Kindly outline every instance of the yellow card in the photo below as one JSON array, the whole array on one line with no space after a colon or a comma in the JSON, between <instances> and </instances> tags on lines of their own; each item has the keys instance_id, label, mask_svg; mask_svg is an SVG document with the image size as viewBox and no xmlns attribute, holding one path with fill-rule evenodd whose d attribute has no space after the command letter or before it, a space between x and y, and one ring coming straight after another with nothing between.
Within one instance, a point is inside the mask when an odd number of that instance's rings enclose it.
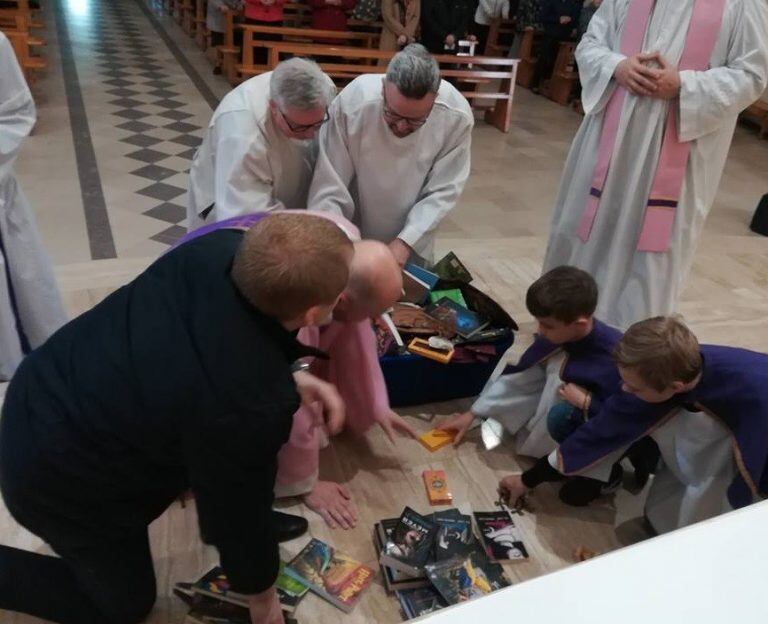
<instances>
[{"instance_id":1,"label":"yellow card","mask_svg":"<svg viewBox=\"0 0 768 624\"><path fill-rule=\"evenodd\" d=\"M425 448L432 452L436 451L444 446L452 443L456 434L452 431L445 431L437 429L434 429L420 436L419 440Z\"/></svg>"}]
</instances>

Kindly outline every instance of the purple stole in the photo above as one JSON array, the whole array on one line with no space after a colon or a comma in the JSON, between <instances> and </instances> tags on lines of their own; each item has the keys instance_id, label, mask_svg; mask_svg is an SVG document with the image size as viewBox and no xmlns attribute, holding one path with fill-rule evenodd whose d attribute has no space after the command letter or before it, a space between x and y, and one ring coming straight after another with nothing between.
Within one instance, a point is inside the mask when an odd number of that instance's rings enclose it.
<instances>
[{"instance_id":1,"label":"purple stole","mask_svg":"<svg viewBox=\"0 0 768 624\"><path fill-rule=\"evenodd\" d=\"M264 217L271 213L267 212L259 212L230 218L222 221L203 226L188 233L176 242L170 249L173 249L185 243L215 231L223 229L230 229L247 230Z\"/></svg>"},{"instance_id":2,"label":"purple stole","mask_svg":"<svg viewBox=\"0 0 768 624\"><path fill-rule=\"evenodd\" d=\"M621 381L616 367L612 360L612 353L621 336L621 332L595 319L593 331L580 341L556 345L537 335L534 342L523 354L517 365L506 366L502 374L514 374L528 369L537 364L542 363L562 350L567 356L560 372L560 377L565 382L574 383L588 390L592 395L590 414L597 413L601 403L620 390Z\"/></svg>"},{"instance_id":3,"label":"purple stole","mask_svg":"<svg viewBox=\"0 0 768 624\"><path fill-rule=\"evenodd\" d=\"M610 398L597 417L592 419L564 441L558 452L558 469L566 475L583 471L612 453L649 434L673 417L676 412L683 408L702 411L719 420L733 435L734 458L739 473L728 488L728 500L734 508L745 506L768 492L768 355L729 347L701 345L704 368L700 382L691 392L675 396L662 404L647 403L632 395L622 392Z\"/></svg>"},{"instance_id":4,"label":"purple stole","mask_svg":"<svg viewBox=\"0 0 768 624\"><path fill-rule=\"evenodd\" d=\"M664 252L668 250L673 229L675 212L682 190L690 152L690 142L679 142L677 100L670 103L666 127L657 169L648 201L637 250L648 252ZM589 196L577 230L578 237L584 242L588 240L596 217L615 146L627 90L617 86L606 108L599 145L598 155ZM685 46L678 69L685 70L706 71L721 27L726 0L696 0L690 23ZM656 0L633 0L629 8L620 45L621 53L628 57L640 53Z\"/></svg>"}]
</instances>

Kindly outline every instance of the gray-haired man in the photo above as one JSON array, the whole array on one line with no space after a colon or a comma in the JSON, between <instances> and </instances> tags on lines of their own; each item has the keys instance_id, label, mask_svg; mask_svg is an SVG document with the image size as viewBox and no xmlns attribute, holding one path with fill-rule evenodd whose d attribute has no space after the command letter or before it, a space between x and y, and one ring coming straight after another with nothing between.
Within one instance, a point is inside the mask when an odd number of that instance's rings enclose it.
<instances>
[{"instance_id":1,"label":"gray-haired man","mask_svg":"<svg viewBox=\"0 0 768 624\"><path fill-rule=\"evenodd\" d=\"M412 44L393 57L385 75L364 75L353 80L334 101L329 111L330 120L320 131L320 149L310 190L308 207L312 210L336 212L359 225L362 237L387 243L400 264L404 264L413 253L427 260L432 260L435 230L442 219L456 204L470 171L471 132L474 121L471 109L465 98L451 84L441 80L438 65L422 45Z\"/></svg>"},{"instance_id":2,"label":"gray-haired man","mask_svg":"<svg viewBox=\"0 0 768 624\"><path fill-rule=\"evenodd\" d=\"M276 210L286 208L305 208L317 151L316 131L327 119L328 107L336 92L332 80L313 62L299 57L280 63L274 71L249 79L227 94L215 111L202 144L196 154L190 172L190 181L187 202L188 229L194 229L204 224L248 213Z\"/></svg>"}]
</instances>

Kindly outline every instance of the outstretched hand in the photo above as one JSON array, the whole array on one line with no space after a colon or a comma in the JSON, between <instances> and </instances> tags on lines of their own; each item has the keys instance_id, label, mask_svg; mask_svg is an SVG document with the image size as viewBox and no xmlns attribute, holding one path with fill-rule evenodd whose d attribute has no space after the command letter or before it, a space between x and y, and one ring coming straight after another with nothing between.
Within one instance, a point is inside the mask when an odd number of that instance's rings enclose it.
<instances>
[{"instance_id":1,"label":"outstretched hand","mask_svg":"<svg viewBox=\"0 0 768 624\"><path fill-rule=\"evenodd\" d=\"M390 409L378 419L378 423L381 427L391 442L395 444L396 433L409 436L414 439L418 439L418 433L399 415Z\"/></svg>"},{"instance_id":2,"label":"outstretched hand","mask_svg":"<svg viewBox=\"0 0 768 624\"><path fill-rule=\"evenodd\" d=\"M439 424L437 428L442 431L452 431L457 432L453 441L453 446L457 447L461 442L474 421L475 415L470 411L454 414Z\"/></svg>"}]
</instances>

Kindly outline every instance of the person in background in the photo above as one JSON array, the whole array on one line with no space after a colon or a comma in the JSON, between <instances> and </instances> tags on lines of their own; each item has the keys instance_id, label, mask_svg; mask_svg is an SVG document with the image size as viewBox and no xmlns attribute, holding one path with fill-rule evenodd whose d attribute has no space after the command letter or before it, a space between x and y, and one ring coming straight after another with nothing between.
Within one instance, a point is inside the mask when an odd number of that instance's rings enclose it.
<instances>
[{"instance_id":1,"label":"person in background","mask_svg":"<svg viewBox=\"0 0 768 624\"><path fill-rule=\"evenodd\" d=\"M357 20L370 23L380 21L382 18L382 2L379 0L358 0L351 14L351 18Z\"/></svg>"},{"instance_id":2,"label":"person in background","mask_svg":"<svg viewBox=\"0 0 768 624\"><path fill-rule=\"evenodd\" d=\"M343 31L347 31L347 12L352 10L355 6L357 0L309 0L308 4L312 9L312 20L311 25L312 29ZM332 40L328 43L339 43Z\"/></svg>"},{"instance_id":3,"label":"person in background","mask_svg":"<svg viewBox=\"0 0 768 624\"><path fill-rule=\"evenodd\" d=\"M541 20L542 0L520 0L516 11L514 15L515 31L515 36L509 52L509 58L518 58L520 53L524 31L531 30L538 32L543 30L543 25Z\"/></svg>"},{"instance_id":4,"label":"person in background","mask_svg":"<svg viewBox=\"0 0 768 624\"><path fill-rule=\"evenodd\" d=\"M9 40L0 31L0 382L9 380L26 354L41 344L67 321L49 257L45 251L36 226L32 210L14 175L14 164L23 142L34 126L36 118L35 104Z\"/></svg>"},{"instance_id":5,"label":"person in background","mask_svg":"<svg viewBox=\"0 0 768 624\"><path fill-rule=\"evenodd\" d=\"M473 33L477 39L476 55L484 55L486 52L486 46L491 22L497 19L508 20L510 12L510 4L509 0L480 0L477 7L474 17Z\"/></svg>"},{"instance_id":6,"label":"person in background","mask_svg":"<svg viewBox=\"0 0 768 624\"><path fill-rule=\"evenodd\" d=\"M585 0L579 16L577 39L580 42L587 30L590 22L592 18L601 5L604 0Z\"/></svg>"},{"instance_id":7,"label":"person in background","mask_svg":"<svg viewBox=\"0 0 768 624\"><path fill-rule=\"evenodd\" d=\"M458 50L458 41L465 39L475 39L472 34L473 18L476 6L472 0L423 0L421 8L421 43L433 54L455 54Z\"/></svg>"},{"instance_id":8,"label":"person in background","mask_svg":"<svg viewBox=\"0 0 768 624\"><path fill-rule=\"evenodd\" d=\"M550 77L554 68L559 48L560 42L573 40L577 31L579 15L581 10L580 0L545 0L542 7L542 20L544 28L544 33L539 50L536 66L531 84L531 88L534 93L538 93L542 82Z\"/></svg>"},{"instance_id":9,"label":"person in background","mask_svg":"<svg viewBox=\"0 0 768 624\"><path fill-rule=\"evenodd\" d=\"M224 44L226 25L225 13L229 9L236 11L243 9L243 0L208 0L206 10L206 27L210 34L210 46L216 48ZM213 71L215 75L221 74L221 61L219 57Z\"/></svg>"},{"instance_id":10,"label":"person in background","mask_svg":"<svg viewBox=\"0 0 768 624\"><path fill-rule=\"evenodd\" d=\"M380 41L380 51L397 51L416 41L416 37L420 22L421 8L421 0L382 0L381 11L384 24ZM388 61L382 61L378 64L386 65Z\"/></svg>"}]
</instances>

